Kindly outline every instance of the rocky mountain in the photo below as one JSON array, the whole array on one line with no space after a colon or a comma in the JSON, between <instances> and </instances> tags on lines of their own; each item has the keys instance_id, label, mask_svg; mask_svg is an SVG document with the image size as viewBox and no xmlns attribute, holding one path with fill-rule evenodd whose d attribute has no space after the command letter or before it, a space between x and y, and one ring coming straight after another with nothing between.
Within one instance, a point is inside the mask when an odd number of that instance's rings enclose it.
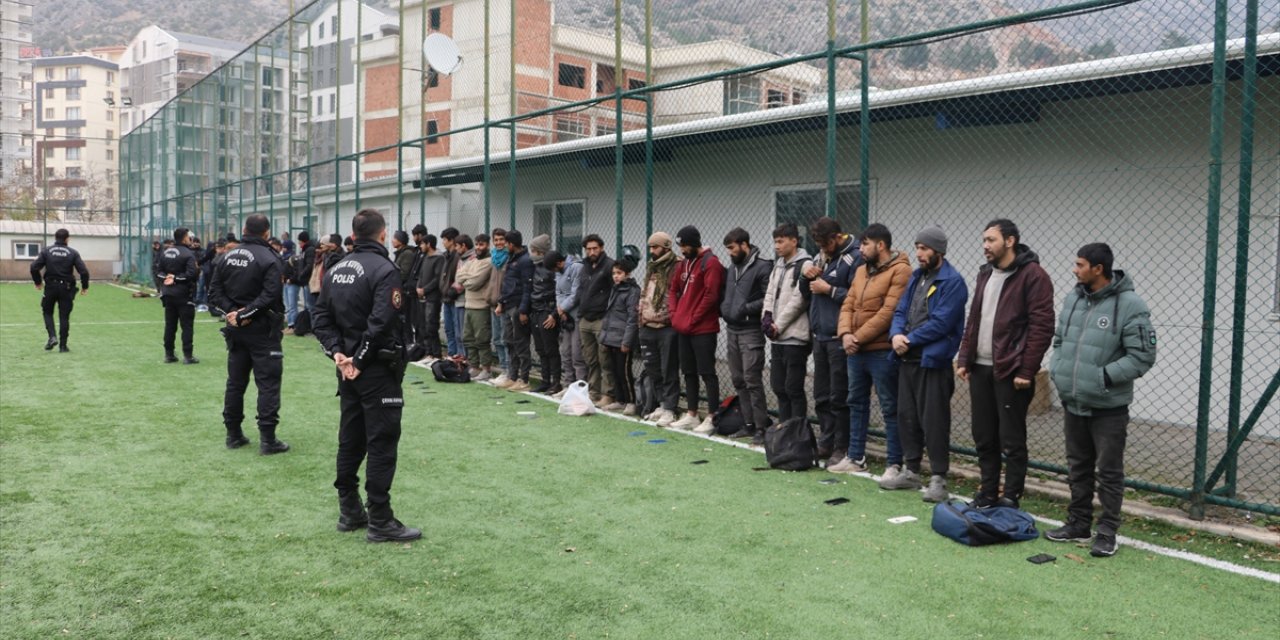
<instances>
[{"instance_id":1,"label":"rocky mountain","mask_svg":"<svg viewBox=\"0 0 1280 640\"><path fill-rule=\"evenodd\" d=\"M983 33L921 47L908 47L880 53L876 61L878 84L945 79L980 73L1050 65L1082 59L1112 56L1209 41L1212 36L1212 15L1209 0L1141 0L1121 8ZM43 0L35 5L35 43L56 52L125 43L143 26L154 23L166 28L248 43L288 16L289 0ZM655 41L662 46L725 38L784 55L819 50L825 46L827 17L824 0L654 0ZM870 0L870 37L875 40L1064 4L1065 0ZM556 22L607 32L613 29L613 4L605 0L556 0ZM858 40L859 1L839 0L836 18L838 45ZM642 36L644 0L623 0L625 37L638 41ZM1262 3L1264 31L1280 28L1280 3ZM1235 1L1231 32L1236 36L1242 31L1242 4ZM369 0L372 5L395 10L398 0Z\"/></svg>"}]
</instances>

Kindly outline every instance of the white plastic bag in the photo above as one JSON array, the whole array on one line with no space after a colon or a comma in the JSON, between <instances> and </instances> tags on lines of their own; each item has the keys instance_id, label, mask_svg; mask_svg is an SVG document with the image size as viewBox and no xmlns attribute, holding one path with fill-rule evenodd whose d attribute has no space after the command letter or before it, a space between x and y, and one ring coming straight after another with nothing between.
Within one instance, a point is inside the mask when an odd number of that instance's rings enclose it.
<instances>
[{"instance_id":1,"label":"white plastic bag","mask_svg":"<svg viewBox=\"0 0 1280 640\"><path fill-rule=\"evenodd\" d=\"M590 398L588 382L579 380L569 386L558 407L558 413L563 415L580 416L593 415L597 410Z\"/></svg>"}]
</instances>

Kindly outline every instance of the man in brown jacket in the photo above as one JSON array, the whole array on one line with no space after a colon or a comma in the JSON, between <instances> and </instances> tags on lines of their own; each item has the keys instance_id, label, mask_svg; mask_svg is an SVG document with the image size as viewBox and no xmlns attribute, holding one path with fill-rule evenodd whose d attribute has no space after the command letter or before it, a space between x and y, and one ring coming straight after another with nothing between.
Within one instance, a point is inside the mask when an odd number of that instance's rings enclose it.
<instances>
[{"instance_id":1,"label":"man in brown jacket","mask_svg":"<svg viewBox=\"0 0 1280 640\"><path fill-rule=\"evenodd\" d=\"M973 504L980 508L998 505L1018 507L1024 489L1028 455L1026 443L1026 415L1035 390L1035 378L1053 338L1055 317L1052 280L1039 264L1038 256L1020 241L1018 226L1005 218L991 221L983 232L983 248L987 263L978 274L973 300L956 361L957 376L969 382L972 411L972 430L982 478ZM1002 451L1006 458L1004 496L998 494Z\"/></svg>"},{"instance_id":2,"label":"man in brown jacket","mask_svg":"<svg viewBox=\"0 0 1280 640\"><path fill-rule=\"evenodd\" d=\"M837 331L847 355L850 423L850 439L846 457L827 470L838 473L866 472L865 450L870 416L870 394L873 383L876 389L887 439L887 464L884 477L889 478L899 474L904 460L897 429L898 360L892 354L889 331L895 309L908 284L912 272L906 253L892 250L892 234L883 224L875 223L865 229L860 243L865 265L857 269L841 309Z\"/></svg>"}]
</instances>

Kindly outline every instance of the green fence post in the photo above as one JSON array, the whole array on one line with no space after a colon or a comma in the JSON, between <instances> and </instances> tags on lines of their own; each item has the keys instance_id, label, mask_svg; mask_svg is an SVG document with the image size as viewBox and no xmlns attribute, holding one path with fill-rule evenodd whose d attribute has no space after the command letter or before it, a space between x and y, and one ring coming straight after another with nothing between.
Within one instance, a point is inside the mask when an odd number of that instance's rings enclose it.
<instances>
[{"instance_id":1,"label":"green fence post","mask_svg":"<svg viewBox=\"0 0 1280 640\"><path fill-rule=\"evenodd\" d=\"M654 176L653 110L655 93L648 93L644 95L646 113L645 114L645 210L646 214L645 241L653 232L653 198ZM645 0L645 82L647 88L653 84L652 57L652 0ZM647 256L647 246L645 250Z\"/></svg>"},{"instance_id":2,"label":"green fence post","mask_svg":"<svg viewBox=\"0 0 1280 640\"><path fill-rule=\"evenodd\" d=\"M836 66L835 43L835 0L828 0L827 15L828 13L826 57L827 91L826 156L826 216L836 220L836 152L837 148L836 125Z\"/></svg>"},{"instance_id":3,"label":"green fence post","mask_svg":"<svg viewBox=\"0 0 1280 640\"><path fill-rule=\"evenodd\" d=\"M1227 0L1215 0L1215 16L1212 97L1210 120L1210 159L1208 183L1206 231L1206 251L1204 263L1204 286L1201 335L1201 348L1194 471L1191 501L1189 512L1193 519L1203 519L1205 514L1205 486L1213 372L1213 363L1219 231L1226 79L1226 36Z\"/></svg>"},{"instance_id":4,"label":"green fence post","mask_svg":"<svg viewBox=\"0 0 1280 640\"><path fill-rule=\"evenodd\" d=\"M615 197L616 201L615 214L615 256L621 256L623 241L624 187L624 162L622 140L623 129L622 98L622 85L625 81L622 60L622 48L621 29L622 25L621 8L621 0L614 0L615 18L615 85L614 89L615 103Z\"/></svg>"},{"instance_id":5,"label":"green fence post","mask_svg":"<svg viewBox=\"0 0 1280 640\"><path fill-rule=\"evenodd\" d=\"M490 109L491 91L490 78L491 0L484 0L484 16L483 33L484 45L483 68L483 98L484 102L483 111L483 151L484 155L483 168L483 225L482 232L487 233L491 228L491 198L490 191L491 175L490 156L491 152L490 125L491 116Z\"/></svg>"}]
</instances>

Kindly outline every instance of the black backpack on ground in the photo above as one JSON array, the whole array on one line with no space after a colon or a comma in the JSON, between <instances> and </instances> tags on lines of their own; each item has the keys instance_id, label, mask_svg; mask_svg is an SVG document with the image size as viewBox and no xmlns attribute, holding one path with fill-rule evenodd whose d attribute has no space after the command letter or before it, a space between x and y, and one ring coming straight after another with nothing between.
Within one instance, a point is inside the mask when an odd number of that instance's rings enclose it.
<instances>
[{"instance_id":1,"label":"black backpack on ground","mask_svg":"<svg viewBox=\"0 0 1280 640\"><path fill-rule=\"evenodd\" d=\"M813 430L804 417L796 417L770 427L765 431L765 444L766 460L771 468L792 471L802 471L817 467L817 449L815 436Z\"/></svg>"},{"instance_id":2,"label":"black backpack on ground","mask_svg":"<svg viewBox=\"0 0 1280 640\"><path fill-rule=\"evenodd\" d=\"M303 309L297 313L293 327L295 336L306 336L312 332L312 323L310 309Z\"/></svg>"},{"instance_id":3,"label":"black backpack on ground","mask_svg":"<svg viewBox=\"0 0 1280 640\"><path fill-rule=\"evenodd\" d=\"M471 377L466 362L452 359L442 359L432 363L431 368L435 380L439 382L462 383L466 383L471 381Z\"/></svg>"},{"instance_id":4,"label":"black backpack on ground","mask_svg":"<svg viewBox=\"0 0 1280 640\"><path fill-rule=\"evenodd\" d=\"M642 372L635 382L634 397L638 415L645 416L657 409L658 401L652 378L646 372Z\"/></svg>"},{"instance_id":5,"label":"black backpack on ground","mask_svg":"<svg viewBox=\"0 0 1280 640\"><path fill-rule=\"evenodd\" d=\"M746 421L742 411L740 398L734 394L725 398L712 416L712 422L715 428L715 434L723 436L730 436L744 429L746 425Z\"/></svg>"}]
</instances>

